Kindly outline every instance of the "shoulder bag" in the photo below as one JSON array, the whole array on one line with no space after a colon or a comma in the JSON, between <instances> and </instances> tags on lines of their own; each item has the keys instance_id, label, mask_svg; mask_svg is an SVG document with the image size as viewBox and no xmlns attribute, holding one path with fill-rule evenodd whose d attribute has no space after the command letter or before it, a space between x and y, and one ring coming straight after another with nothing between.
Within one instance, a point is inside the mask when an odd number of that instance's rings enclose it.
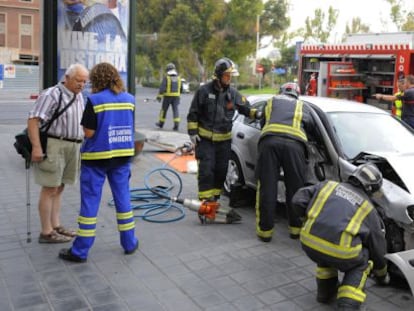
<instances>
[{"instance_id":1,"label":"shoulder bag","mask_svg":"<svg viewBox=\"0 0 414 311\"><path fill-rule=\"evenodd\" d=\"M59 111L60 106L62 101L62 91L60 90L59 102L58 107L50 120L42 125L39 129L39 137L43 152L46 158L47 142L47 137L48 139L47 133L53 121L55 120L68 109L70 105L74 102L76 98L76 93L70 102L61 110ZM27 161L31 159L32 147L27 128L25 128L22 132L15 135L15 139L14 146L18 154L19 154Z\"/></svg>"}]
</instances>

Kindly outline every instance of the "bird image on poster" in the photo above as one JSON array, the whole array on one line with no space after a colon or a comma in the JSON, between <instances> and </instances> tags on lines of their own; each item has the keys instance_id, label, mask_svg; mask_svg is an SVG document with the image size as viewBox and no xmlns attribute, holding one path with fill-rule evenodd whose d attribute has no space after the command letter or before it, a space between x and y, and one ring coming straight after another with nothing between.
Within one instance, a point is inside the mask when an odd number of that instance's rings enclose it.
<instances>
[{"instance_id":1,"label":"bird image on poster","mask_svg":"<svg viewBox=\"0 0 414 311\"><path fill-rule=\"evenodd\" d=\"M59 0L58 11L58 78L60 79L70 64L77 63L83 64L86 68L90 69L97 64L103 62L111 63L119 72L126 86L127 84L128 51L129 7L129 0Z\"/></svg>"}]
</instances>

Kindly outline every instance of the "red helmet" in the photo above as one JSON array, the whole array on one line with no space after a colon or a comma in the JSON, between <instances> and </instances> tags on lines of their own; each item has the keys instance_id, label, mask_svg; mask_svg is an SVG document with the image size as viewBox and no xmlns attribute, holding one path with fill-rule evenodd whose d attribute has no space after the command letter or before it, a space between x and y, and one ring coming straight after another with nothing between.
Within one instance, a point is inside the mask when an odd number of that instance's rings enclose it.
<instances>
[{"instance_id":1,"label":"red helmet","mask_svg":"<svg viewBox=\"0 0 414 311\"><path fill-rule=\"evenodd\" d=\"M293 82L289 82L284 84L280 87L280 92L278 93L292 96L298 99L300 92L300 88L298 84Z\"/></svg>"}]
</instances>

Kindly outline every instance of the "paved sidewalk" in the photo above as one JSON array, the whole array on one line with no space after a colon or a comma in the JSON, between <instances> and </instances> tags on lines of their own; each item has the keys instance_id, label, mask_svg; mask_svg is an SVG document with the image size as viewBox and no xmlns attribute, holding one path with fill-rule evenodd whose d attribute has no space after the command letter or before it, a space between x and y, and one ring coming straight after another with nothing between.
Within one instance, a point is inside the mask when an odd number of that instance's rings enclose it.
<instances>
[{"instance_id":1,"label":"paved sidewalk","mask_svg":"<svg viewBox=\"0 0 414 311\"><path fill-rule=\"evenodd\" d=\"M286 223L283 219L277 223L273 241L265 245L255 237L255 216L253 207L240 208L236 210L243 216L243 223L234 225L201 225L196 214L187 210L185 218L179 221L163 224L147 222L137 218L136 229L140 244L139 250L133 256L125 256L119 244L114 209L106 204L112 197L106 184L98 219L97 238L87 263L77 264L64 262L57 258L59 249L70 245L60 244L52 245L38 244L39 224L37 205L39 187L31 180L30 187L32 242L26 243L26 172L23 161L12 147L13 135L20 130L20 126L0 126L0 186L0 311L19 310L42 311L46 310L65 311L85 310L104 311L134 310L141 311L189 311L206 310L210 311L255 310L334 310L334 305L326 306L316 303L315 295L314 265L302 252L298 241L289 240ZM373 311L414 310L414 302L410 292L393 288L379 288L369 279L366 308ZM146 145L142 154L134 160L130 186L137 188L144 186L143 179L147 172L164 164L153 155L158 150ZM79 208L79 185L67 187L63 196L63 221L65 225L75 227ZM196 175L180 174L183 181L183 197L196 198Z\"/></svg>"}]
</instances>

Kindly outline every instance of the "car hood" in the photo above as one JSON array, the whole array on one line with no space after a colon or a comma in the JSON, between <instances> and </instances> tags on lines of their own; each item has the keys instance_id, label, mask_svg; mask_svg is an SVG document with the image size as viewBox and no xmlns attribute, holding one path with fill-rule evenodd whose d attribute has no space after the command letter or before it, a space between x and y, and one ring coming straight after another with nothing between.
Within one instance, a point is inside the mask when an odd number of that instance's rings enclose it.
<instances>
[{"instance_id":1,"label":"car hood","mask_svg":"<svg viewBox=\"0 0 414 311\"><path fill-rule=\"evenodd\" d=\"M390 165L398 175L404 183L411 194L414 195L414 175L412 169L411 169L413 165L414 161L414 153L405 153L407 154L384 152L374 152L376 153L369 152L369 153L383 158L387 160Z\"/></svg>"}]
</instances>

